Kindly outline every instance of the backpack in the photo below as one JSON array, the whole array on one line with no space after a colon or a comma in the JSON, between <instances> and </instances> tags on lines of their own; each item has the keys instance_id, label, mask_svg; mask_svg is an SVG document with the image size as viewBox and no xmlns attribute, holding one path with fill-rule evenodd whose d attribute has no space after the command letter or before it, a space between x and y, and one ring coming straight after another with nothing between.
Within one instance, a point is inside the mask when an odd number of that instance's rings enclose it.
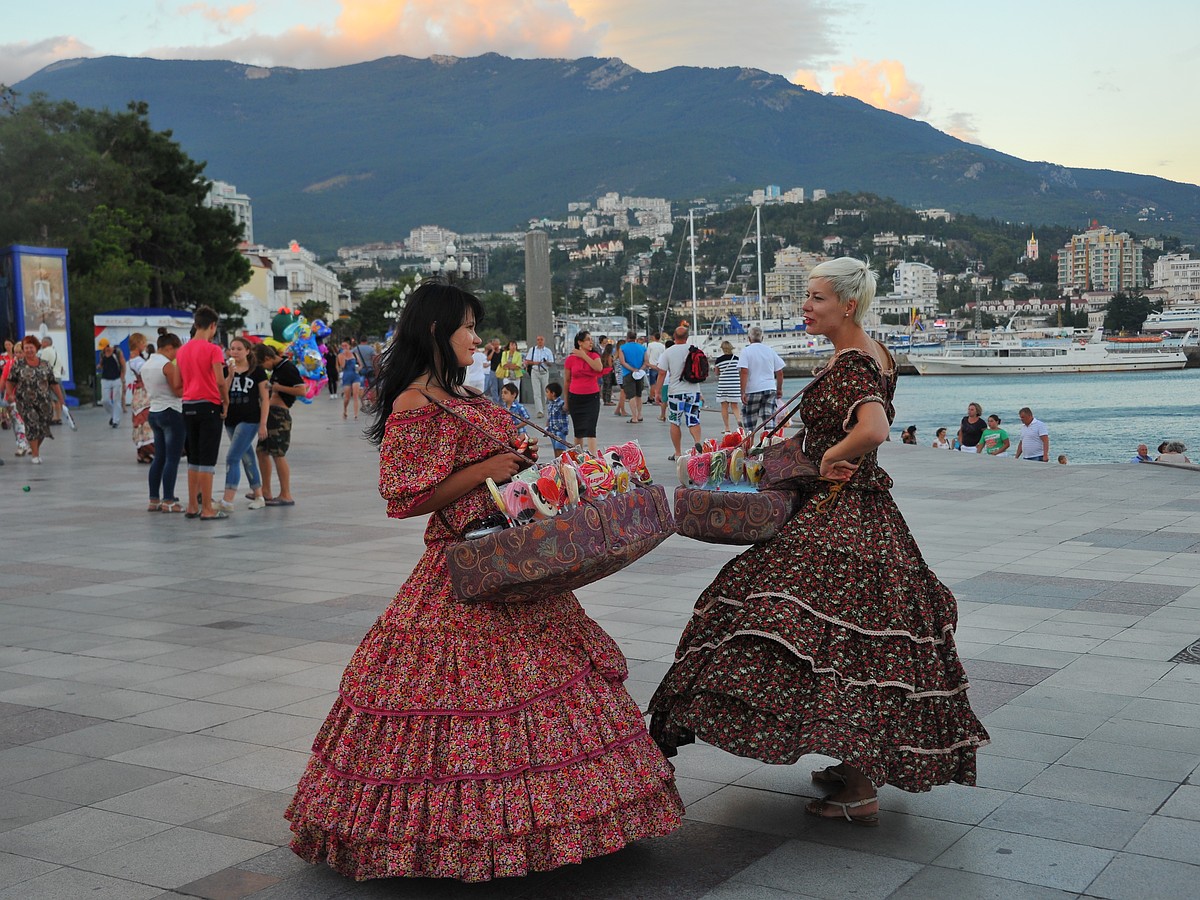
<instances>
[{"instance_id":1,"label":"backpack","mask_svg":"<svg viewBox=\"0 0 1200 900\"><path fill-rule=\"evenodd\" d=\"M709 377L709 360L705 353L692 344L689 348L682 373L682 380L694 384L704 383Z\"/></svg>"}]
</instances>

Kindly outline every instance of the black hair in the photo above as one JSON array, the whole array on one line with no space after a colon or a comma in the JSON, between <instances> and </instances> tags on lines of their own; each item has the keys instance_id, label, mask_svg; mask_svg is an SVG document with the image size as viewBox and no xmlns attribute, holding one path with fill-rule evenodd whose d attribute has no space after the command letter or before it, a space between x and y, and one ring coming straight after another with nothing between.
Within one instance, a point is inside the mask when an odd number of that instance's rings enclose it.
<instances>
[{"instance_id":1,"label":"black hair","mask_svg":"<svg viewBox=\"0 0 1200 900\"><path fill-rule=\"evenodd\" d=\"M170 347L179 348L181 345L181 341L178 336L160 327L158 330L159 337L157 342L157 346L160 350L164 347Z\"/></svg>"},{"instance_id":2,"label":"black hair","mask_svg":"<svg viewBox=\"0 0 1200 900\"><path fill-rule=\"evenodd\" d=\"M514 396L519 398L520 390L518 385L510 383L504 383L501 388L501 392L511 392Z\"/></svg>"},{"instance_id":3,"label":"black hair","mask_svg":"<svg viewBox=\"0 0 1200 900\"><path fill-rule=\"evenodd\" d=\"M546 390L552 393L556 398L561 396L563 392L563 389L561 384L557 382L549 382L546 386Z\"/></svg>"},{"instance_id":4,"label":"black hair","mask_svg":"<svg viewBox=\"0 0 1200 900\"><path fill-rule=\"evenodd\" d=\"M574 335L574 346L576 349L580 348L582 342L591 336L589 331L581 330Z\"/></svg>"},{"instance_id":5,"label":"black hair","mask_svg":"<svg viewBox=\"0 0 1200 900\"><path fill-rule=\"evenodd\" d=\"M215 310L205 304L196 309L193 320L195 330L201 330L210 327L218 322L219 318Z\"/></svg>"},{"instance_id":6,"label":"black hair","mask_svg":"<svg viewBox=\"0 0 1200 900\"><path fill-rule=\"evenodd\" d=\"M376 359L375 398L369 410L375 418L364 432L369 440L377 445L382 442L395 399L425 372L430 380L448 393L457 394L465 379L465 369L458 365L450 340L466 319L468 312L472 313L477 328L483 319L483 306L474 295L456 286L431 279L422 282L409 298L398 320L393 338Z\"/></svg>"}]
</instances>

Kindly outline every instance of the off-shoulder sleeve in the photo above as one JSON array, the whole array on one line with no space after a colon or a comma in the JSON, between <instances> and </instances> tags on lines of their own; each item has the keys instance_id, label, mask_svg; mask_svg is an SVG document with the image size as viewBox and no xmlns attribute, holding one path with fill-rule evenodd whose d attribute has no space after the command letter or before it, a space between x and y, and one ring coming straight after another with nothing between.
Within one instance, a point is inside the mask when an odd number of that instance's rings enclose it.
<instances>
[{"instance_id":1,"label":"off-shoulder sleeve","mask_svg":"<svg viewBox=\"0 0 1200 900\"><path fill-rule=\"evenodd\" d=\"M888 401L882 375L875 360L861 352L849 352L838 360L836 370L830 373L835 382L839 398L847 405L842 425L843 431L849 432L857 422L857 413L860 406L867 403L879 403L887 411Z\"/></svg>"},{"instance_id":2,"label":"off-shoulder sleeve","mask_svg":"<svg viewBox=\"0 0 1200 900\"><path fill-rule=\"evenodd\" d=\"M431 495L436 486L453 472L456 458L457 431L450 416L430 404L420 409L393 414L389 420L380 449L380 494L387 502L388 517L405 518Z\"/></svg>"}]
</instances>

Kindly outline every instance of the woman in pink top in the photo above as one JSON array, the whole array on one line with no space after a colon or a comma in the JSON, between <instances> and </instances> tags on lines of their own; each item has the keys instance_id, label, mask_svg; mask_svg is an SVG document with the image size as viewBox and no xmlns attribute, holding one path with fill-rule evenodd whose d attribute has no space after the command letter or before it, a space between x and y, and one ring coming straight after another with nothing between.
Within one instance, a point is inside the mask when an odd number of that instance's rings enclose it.
<instances>
[{"instance_id":1,"label":"woman in pink top","mask_svg":"<svg viewBox=\"0 0 1200 900\"><path fill-rule=\"evenodd\" d=\"M595 454L597 450L596 431L600 406L600 394L599 379L610 371L611 367L605 368L599 354L594 351L592 337L588 331L579 331L574 338L574 350L564 359L564 378L565 386L564 409L571 417L575 440L586 439L588 452Z\"/></svg>"},{"instance_id":2,"label":"woman in pink top","mask_svg":"<svg viewBox=\"0 0 1200 900\"><path fill-rule=\"evenodd\" d=\"M207 306L201 306L194 315L194 336L177 353L176 360L183 386L182 400L188 462L188 489L186 517L207 520L227 518L228 514L222 510L214 510L212 502L212 482L219 455L223 420L228 407L228 386L224 376L224 352L211 342L217 331L218 318L216 312Z\"/></svg>"}]
</instances>

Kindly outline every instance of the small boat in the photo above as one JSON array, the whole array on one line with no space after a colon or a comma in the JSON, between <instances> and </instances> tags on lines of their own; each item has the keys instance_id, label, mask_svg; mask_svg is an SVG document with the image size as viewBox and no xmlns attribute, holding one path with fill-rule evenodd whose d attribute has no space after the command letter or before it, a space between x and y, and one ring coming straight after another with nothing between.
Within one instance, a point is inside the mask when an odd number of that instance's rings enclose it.
<instances>
[{"instance_id":1,"label":"small boat","mask_svg":"<svg viewBox=\"0 0 1200 900\"><path fill-rule=\"evenodd\" d=\"M1138 335L1136 336L1120 336L1108 337L1105 339L1107 343L1122 344L1158 344L1163 342L1163 335Z\"/></svg>"},{"instance_id":2,"label":"small boat","mask_svg":"<svg viewBox=\"0 0 1200 900\"><path fill-rule=\"evenodd\" d=\"M910 362L921 375L999 375L1022 374L1069 374L1103 372L1147 371L1181 369L1187 365L1187 357L1181 346L1168 348L1137 343L1112 345L1105 342L1102 328L1098 328L1087 342L1037 346L1023 340L1007 340L973 343L948 343L943 353L910 357Z\"/></svg>"}]
</instances>

